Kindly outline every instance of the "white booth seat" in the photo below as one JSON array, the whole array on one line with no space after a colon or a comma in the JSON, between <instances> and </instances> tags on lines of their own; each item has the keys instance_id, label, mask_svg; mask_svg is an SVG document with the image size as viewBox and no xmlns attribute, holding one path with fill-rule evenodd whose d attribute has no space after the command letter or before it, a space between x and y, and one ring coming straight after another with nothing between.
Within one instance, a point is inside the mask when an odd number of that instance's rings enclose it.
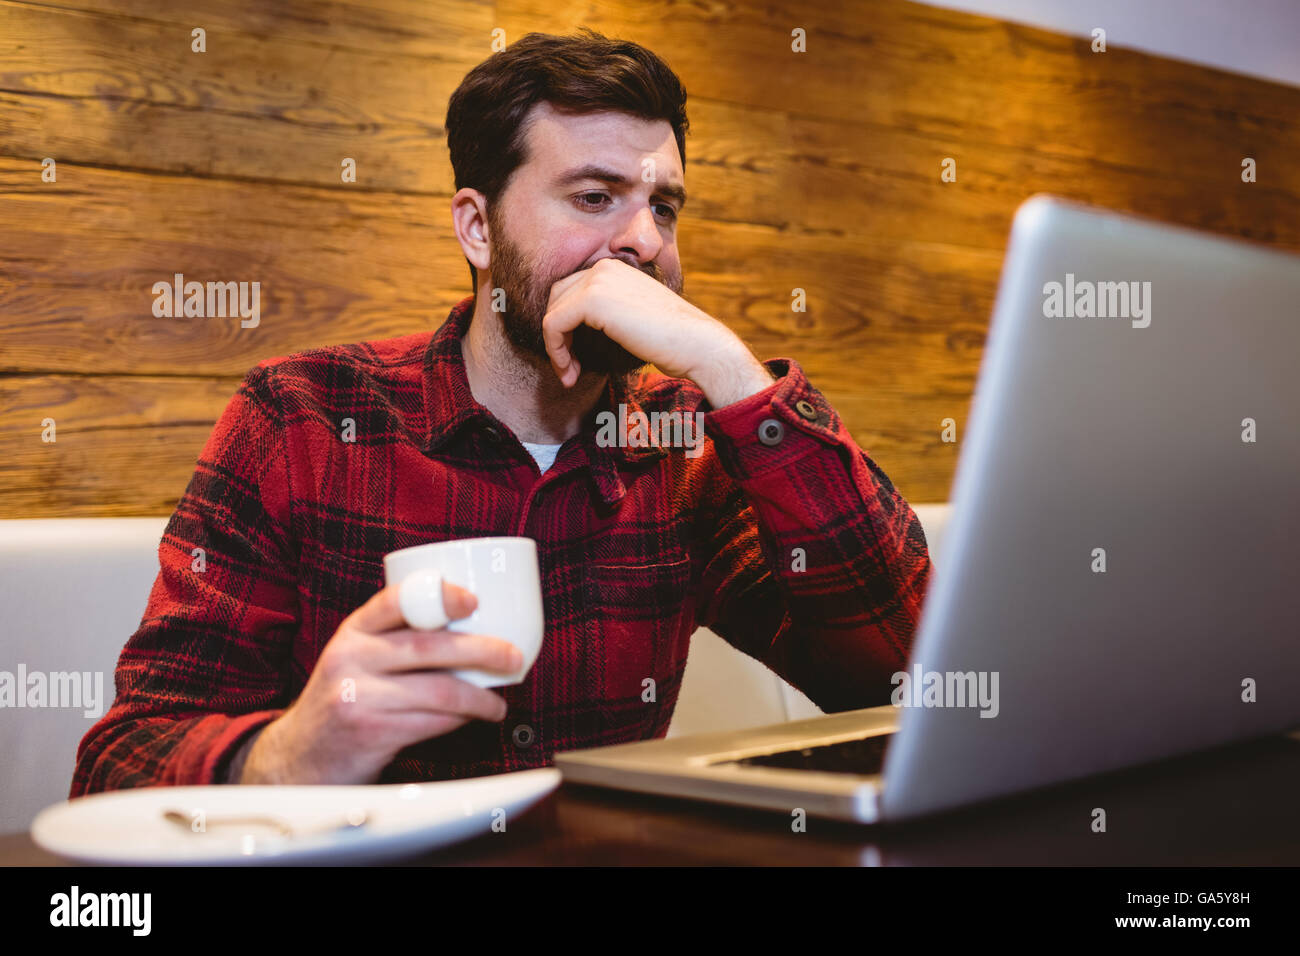
<instances>
[{"instance_id":1,"label":"white booth seat","mask_svg":"<svg viewBox=\"0 0 1300 956\"><path fill-rule=\"evenodd\" d=\"M97 712L87 715L83 708L3 707L0 718L0 833L25 830L39 810L68 796L78 743L94 722L112 703L116 662L127 639L138 627L159 566L157 552L167 517L26 520L0 520L0 672L91 673L90 692L101 678ZM819 714L812 702L757 661L734 649L712 632L701 627L693 637L680 695L668 735L741 728ZM938 565L948 505L914 505L924 528L934 563Z\"/></svg>"},{"instance_id":2,"label":"white booth seat","mask_svg":"<svg viewBox=\"0 0 1300 956\"><path fill-rule=\"evenodd\" d=\"M824 712L806 696L755 659L735 649L718 635L707 628L698 628L693 634L678 699L666 736L752 727L815 716ZM924 529L933 564L938 567L940 559L938 555L950 508L948 504L911 505Z\"/></svg>"}]
</instances>

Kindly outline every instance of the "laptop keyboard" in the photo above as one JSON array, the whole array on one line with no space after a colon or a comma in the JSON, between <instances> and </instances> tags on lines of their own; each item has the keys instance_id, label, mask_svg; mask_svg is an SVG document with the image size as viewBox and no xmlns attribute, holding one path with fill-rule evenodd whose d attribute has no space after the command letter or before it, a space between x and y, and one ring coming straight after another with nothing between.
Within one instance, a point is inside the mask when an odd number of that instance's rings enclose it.
<instances>
[{"instance_id":1,"label":"laptop keyboard","mask_svg":"<svg viewBox=\"0 0 1300 956\"><path fill-rule=\"evenodd\" d=\"M794 749L768 754L718 761L714 764L733 764L861 775L876 775L882 772L886 750L894 735L892 732L824 745Z\"/></svg>"}]
</instances>

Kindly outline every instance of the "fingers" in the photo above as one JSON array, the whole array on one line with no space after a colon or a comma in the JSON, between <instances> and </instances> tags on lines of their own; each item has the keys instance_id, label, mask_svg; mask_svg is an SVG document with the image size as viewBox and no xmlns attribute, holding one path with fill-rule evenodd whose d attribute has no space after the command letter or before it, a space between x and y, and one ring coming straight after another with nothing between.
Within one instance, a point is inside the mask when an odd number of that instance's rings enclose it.
<instances>
[{"instance_id":1,"label":"fingers","mask_svg":"<svg viewBox=\"0 0 1300 956\"><path fill-rule=\"evenodd\" d=\"M568 366L558 373L561 382L566 388L571 387L575 384L581 373L581 367L576 358L572 358Z\"/></svg>"},{"instance_id":2,"label":"fingers","mask_svg":"<svg viewBox=\"0 0 1300 956\"><path fill-rule=\"evenodd\" d=\"M507 674L515 673L523 663L522 653L512 644L498 637L445 630L429 631L398 629L375 635L376 643L367 649L371 667L377 672L396 673L433 669L472 668Z\"/></svg>"},{"instance_id":3,"label":"fingers","mask_svg":"<svg viewBox=\"0 0 1300 956\"><path fill-rule=\"evenodd\" d=\"M424 711L404 711L390 714L388 718L403 728L404 732L414 742L444 735L467 724L474 718L466 716Z\"/></svg>"},{"instance_id":4,"label":"fingers","mask_svg":"<svg viewBox=\"0 0 1300 956\"><path fill-rule=\"evenodd\" d=\"M551 312L543 319L542 332L547 353L560 380L567 387L577 380L578 369L576 360L573 356L571 348L573 337L572 330L563 324L567 318L562 312Z\"/></svg>"},{"instance_id":5,"label":"fingers","mask_svg":"<svg viewBox=\"0 0 1300 956\"><path fill-rule=\"evenodd\" d=\"M557 375L566 387L571 387L578 379L581 369L571 350L575 329L587 321L581 291L589 281L592 273L586 269L558 281L552 287L548 307L542 323L542 334L545 347ZM590 323L594 329L601 327L598 319Z\"/></svg>"},{"instance_id":6,"label":"fingers","mask_svg":"<svg viewBox=\"0 0 1300 956\"><path fill-rule=\"evenodd\" d=\"M374 684L372 692L382 701L382 709L388 712L401 712L448 715L496 722L503 719L509 710L504 698L488 689L478 687L444 673L412 672L403 674L392 675Z\"/></svg>"},{"instance_id":7,"label":"fingers","mask_svg":"<svg viewBox=\"0 0 1300 956\"><path fill-rule=\"evenodd\" d=\"M546 311L549 311L558 305L561 299L572 289L590 278L586 269L581 269L556 281L551 287Z\"/></svg>"},{"instance_id":8,"label":"fingers","mask_svg":"<svg viewBox=\"0 0 1300 956\"><path fill-rule=\"evenodd\" d=\"M473 593L466 589L444 580L442 593L444 610L449 620L457 620L470 616L478 606L477 598Z\"/></svg>"},{"instance_id":9,"label":"fingers","mask_svg":"<svg viewBox=\"0 0 1300 956\"><path fill-rule=\"evenodd\" d=\"M350 616L352 625L363 632L375 634L394 629L406 627L407 623L404 618L399 603L399 582L381 589ZM477 608L477 599L470 591L444 580L442 592L443 604L447 616L451 621L467 617Z\"/></svg>"}]
</instances>

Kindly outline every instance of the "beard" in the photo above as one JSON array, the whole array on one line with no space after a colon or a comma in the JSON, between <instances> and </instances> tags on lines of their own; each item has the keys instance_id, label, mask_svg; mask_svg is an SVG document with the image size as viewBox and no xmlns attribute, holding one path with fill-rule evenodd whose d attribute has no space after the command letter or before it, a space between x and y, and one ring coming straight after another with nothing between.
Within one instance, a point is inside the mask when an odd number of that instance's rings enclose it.
<instances>
[{"instance_id":1,"label":"beard","mask_svg":"<svg viewBox=\"0 0 1300 956\"><path fill-rule=\"evenodd\" d=\"M507 340L520 352L541 359L546 368L551 366L542 333L542 323L548 309L551 289L555 282L582 269L569 271L539 266L527 261L518 245L511 240L497 214L495 207L488 208L489 231L492 238L491 278L492 286L503 290L505 311L499 313ZM580 366L581 372L625 376L648 365L646 361L631 353L603 332L584 323L572 331L571 351ZM620 255L620 258L680 294L682 282L669 282L660 267L653 262L643 266Z\"/></svg>"}]
</instances>

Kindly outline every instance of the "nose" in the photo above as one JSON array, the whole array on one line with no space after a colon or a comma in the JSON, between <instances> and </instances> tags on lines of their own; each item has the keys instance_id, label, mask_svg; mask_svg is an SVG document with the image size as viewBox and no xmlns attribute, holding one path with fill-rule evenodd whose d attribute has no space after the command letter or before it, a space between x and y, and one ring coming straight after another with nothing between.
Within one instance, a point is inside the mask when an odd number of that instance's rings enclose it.
<instances>
[{"instance_id":1,"label":"nose","mask_svg":"<svg viewBox=\"0 0 1300 956\"><path fill-rule=\"evenodd\" d=\"M642 207L624 224L622 229L611 239L610 250L621 259L626 253L635 256L637 266L653 261L659 254L663 247L663 241L652 211L649 207Z\"/></svg>"}]
</instances>

